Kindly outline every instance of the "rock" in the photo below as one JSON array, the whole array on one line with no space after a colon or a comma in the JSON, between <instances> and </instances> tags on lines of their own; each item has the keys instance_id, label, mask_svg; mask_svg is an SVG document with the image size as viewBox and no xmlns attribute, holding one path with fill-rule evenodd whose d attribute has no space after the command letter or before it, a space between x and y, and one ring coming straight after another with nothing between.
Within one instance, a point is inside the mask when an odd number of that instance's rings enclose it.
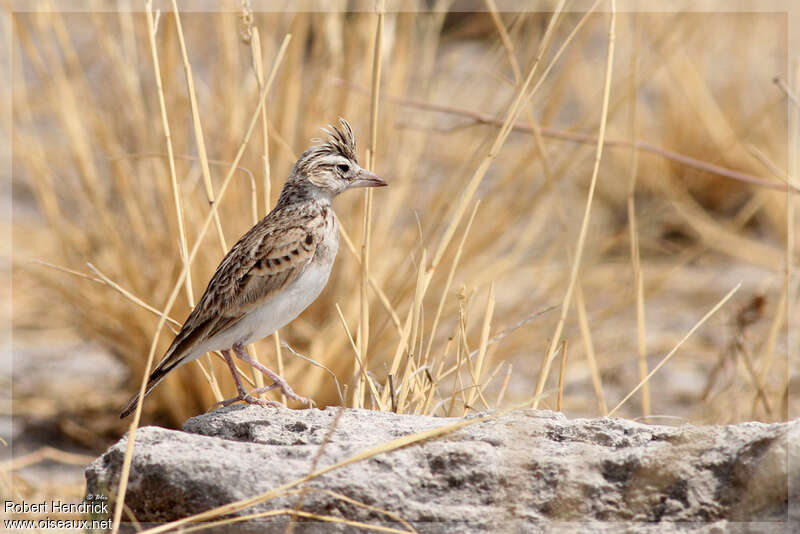
<instances>
[{"instance_id":1,"label":"rock","mask_svg":"<svg viewBox=\"0 0 800 534\"><path fill-rule=\"evenodd\" d=\"M653 426L612 418L570 420L554 412L525 410L507 413L439 437L371 457L327 473L309 482L300 508L305 512L402 529L398 516L423 532L575 532L575 522L592 522L592 532L800 532L800 510L788 504L800 500L800 420L777 424L747 423L728 426ZM125 502L140 522L170 521L264 493L305 475L393 439L451 424L455 419L345 409L327 443L326 436L337 415L336 409L298 411L254 406L233 406L187 420L183 432L147 426L138 431ZM126 445L125 437L86 469L88 492L112 494L118 482ZM284 514L237 524L235 532L284 532L288 518ZM296 507L299 496L295 493L262 502L235 515ZM353 531L351 524L302 521L294 532Z\"/></svg>"}]
</instances>

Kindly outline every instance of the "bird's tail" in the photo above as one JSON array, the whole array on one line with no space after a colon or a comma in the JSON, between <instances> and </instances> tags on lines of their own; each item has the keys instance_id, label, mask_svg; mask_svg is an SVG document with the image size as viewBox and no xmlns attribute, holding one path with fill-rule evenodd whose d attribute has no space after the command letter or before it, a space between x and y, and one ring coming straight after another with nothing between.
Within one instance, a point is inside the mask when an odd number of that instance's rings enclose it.
<instances>
[{"instance_id":1,"label":"bird's tail","mask_svg":"<svg viewBox=\"0 0 800 534\"><path fill-rule=\"evenodd\" d=\"M145 397L160 383L171 369L157 368L150 376L147 383L144 394ZM136 408L139 398L139 394L137 393L130 399L123 409L120 415L120 419L123 419L132 413Z\"/></svg>"},{"instance_id":2,"label":"bird's tail","mask_svg":"<svg viewBox=\"0 0 800 534\"><path fill-rule=\"evenodd\" d=\"M187 325L191 324L194 313L199 308L198 304L168 349L149 377L144 393L145 397L162 381L169 372L192 360L192 350L199 336L205 333L208 326L214 322L205 320L202 328L187 328ZM120 414L121 419L126 417L134 411L140 396L136 394L128 402Z\"/></svg>"}]
</instances>

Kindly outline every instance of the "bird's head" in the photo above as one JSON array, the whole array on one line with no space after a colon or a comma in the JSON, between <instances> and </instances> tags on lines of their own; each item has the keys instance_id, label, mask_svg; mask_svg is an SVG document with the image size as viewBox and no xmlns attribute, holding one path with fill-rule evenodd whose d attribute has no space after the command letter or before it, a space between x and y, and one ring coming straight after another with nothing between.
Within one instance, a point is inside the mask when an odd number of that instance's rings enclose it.
<instances>
[{"instance_id":1,"label":"bird's head","mask_svg":"<svg viewBox=\"0 0 800 534\"><path fill-rule=\"evenodd\" d=\"M292 189L301 188L315 197L331 199L345 190L360 187L372 187L387 186L386 182L378 176L360 167L357 160L355 136L348 122L340 118L338 127L332 126L322 129L328 136L327 140L314 139L315 144L300 156L286 185Z\"/></svg>"}]
</instances>

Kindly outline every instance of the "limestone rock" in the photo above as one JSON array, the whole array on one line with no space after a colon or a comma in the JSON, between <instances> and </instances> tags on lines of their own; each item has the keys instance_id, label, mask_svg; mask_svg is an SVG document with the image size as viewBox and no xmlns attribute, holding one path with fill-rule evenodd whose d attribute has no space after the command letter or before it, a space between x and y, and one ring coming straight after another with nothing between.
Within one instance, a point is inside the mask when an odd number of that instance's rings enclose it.
<instances>
[{"instance_id":1,"label":"limestone rock","mask_svg":"<svg viewBox=\"0 0 800 534\"><path fill-rule=\"evenodd\" d=\"M612 418L570 420L554 412L526 410L512 412L468 426L446 435L375 456L327 473L307 483L301 510L311 513L404 530L403 519L421 532L576 532L589 522L592 532L800 532L800 420L781 424L746 423L728 426L653 426ZM457 420L345 409L328 441L321 447L337 414L336 409L298 411L260 406L233 406L187 420L183 432L147 426L138 431L126 502L140 522L162 522L178 519L271 490L309 473L396 438L440 427ZM126 445L125 437L86 469L88 492L112 494L117 485ZM219 532L283 532L289 517L280 515L219 528ZM236 515L296 507L299 496L295 493L263 502ZM301 521L294 532L353 532L352 524Z\"/></svg>"}]
</instances>

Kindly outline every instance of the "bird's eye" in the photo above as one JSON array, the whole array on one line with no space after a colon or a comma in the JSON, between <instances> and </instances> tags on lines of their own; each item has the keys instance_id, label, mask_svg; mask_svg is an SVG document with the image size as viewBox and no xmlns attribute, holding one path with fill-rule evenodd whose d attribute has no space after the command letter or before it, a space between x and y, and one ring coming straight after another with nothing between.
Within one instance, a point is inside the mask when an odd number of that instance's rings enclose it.
<instances>
[{"instance_id":1,"label":"bird's eye","mask_svg":"<svg viewBox=\"0 0 800 534\"><path fill-rule=\"evenodd\" d=\"M337 170L341 172L341 173L345 173L349 172L350 168L349 165L345 164L337 164L336 166Z\"/></svg>"}]
</instances>

